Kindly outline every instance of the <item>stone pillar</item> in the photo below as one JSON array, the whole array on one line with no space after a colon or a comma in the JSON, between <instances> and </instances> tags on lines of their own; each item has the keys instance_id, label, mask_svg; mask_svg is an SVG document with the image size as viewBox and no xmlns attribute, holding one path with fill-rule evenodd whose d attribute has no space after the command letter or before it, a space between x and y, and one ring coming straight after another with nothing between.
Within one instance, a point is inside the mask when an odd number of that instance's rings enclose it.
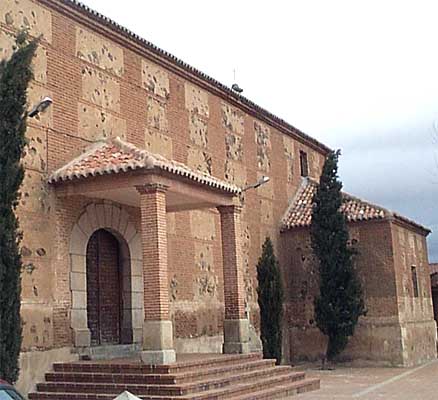
<instances>
[{"instance_id":1,"label":"stone pillar","mask_svg":"<svg viewBox=\"0 0 438 400\"><path fill-rule=\"evenodd\" d=\"M241 227L240 217L241 215L241 207L236 205L230 206L222 206L218 207L221 219L221 227L223 262L224 288L225 309L223 353L249 353L249 323L245 311L245 300L244 289Z\"/></svg>"},{"instance_id":2,"label":"stone pillar","mask_svg":"<svg viewBox=\"0 0 438 400\"><path fill-rule=\"evenodd\" d=\"M140 195L141 221L141 233L143 264L144 296L143 350L141 356L143 362L149 364L168 364L176 361L176 356L173 344L173 329L169 314L168 272L167 259L166 199L166 186L157 184L150 184L136 187Z\"/></svg>"}]
</instances>

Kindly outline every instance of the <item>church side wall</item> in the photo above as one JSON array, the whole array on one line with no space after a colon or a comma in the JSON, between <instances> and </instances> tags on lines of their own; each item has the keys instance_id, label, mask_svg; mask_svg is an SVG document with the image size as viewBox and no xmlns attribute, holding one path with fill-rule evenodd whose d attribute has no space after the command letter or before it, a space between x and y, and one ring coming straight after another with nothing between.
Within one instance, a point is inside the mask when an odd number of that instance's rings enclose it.
<instances>
[{"instance_id":1,"label":"church side wall","mask_svg":"<svg viewBox=\"0 0 438 400\"><path fill-rule=\"evenodd\" d=\"M319 177L324 158L323 151L279 130L256 111L248 114L238 101L219 94L217 90L172 66L105 26L72 9L66 12L62 2L47 0L2 0L0 4L0 57L10 57L17 30L26 26L33 37L43 35L34 62L35 78L29 90L29 108L47 95L53 99L53 105L35 119L29 119L27 135L29 143L24 160L26 171L18 213L24 236L22 244L24 265L22 302L23 328L23 351L41 351L72 346L73 342L70 325L71 281L67 249L73 223L89 199L57 199L53 190L45 181L50 173L82 152L85 147L98 140L118 136L140 147L187 164L191 167L242 186L255 182L263 175L270 176L270 182L256 190L246 191L243 215L243 232L245 279L248 308L252 324L258 326L255 267L265 237L270 234L277 248L279 222L291 196L295 193L300 183L299 151L304 151L308 154L310 176ZM219 215L215 209L169 214L169 284L171 299L171 313L179 349L216 350L221 341L223 312L223 286Z\"/></svg>"}]
</instances>

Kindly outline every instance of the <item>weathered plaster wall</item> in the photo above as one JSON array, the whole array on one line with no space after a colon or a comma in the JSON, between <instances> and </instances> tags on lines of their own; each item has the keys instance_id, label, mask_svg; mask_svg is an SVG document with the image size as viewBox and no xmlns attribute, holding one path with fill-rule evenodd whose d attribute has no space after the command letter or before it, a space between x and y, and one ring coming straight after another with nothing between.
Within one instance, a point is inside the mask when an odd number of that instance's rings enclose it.
<instances>
[{"instance_id":1,"label":"weathered plaster wall","mask_svg":"<svg viewBox=\"0 0 438 400\"><path fill-rule=\"evenodd\" d=\"M431 329L431 316L430 294L422 301L413 299L412 295L407 295L405 300L399 296L399 282L403 280L400 270L397 245L393 245L394 227L390 222L381 222L358 223L349 225L350 241L358 248L357 266L359 275L362 281L367 312L366 316L361 317L355 333L341 359L364 364L413 365L435 356L434 341L435 329ZM285 332L287 332L289 349L288 353L290 360L312 360L321 358L325 351L326 340L316 326L314 319L314 299L318 292L319 275L316 262L312 254L309 235L306 229L283 233L282 244L289 254L282 257L281 262L285 279L287 296L286 301ZM418 310L413 310L415 317L411 316L416 324L406 322L401 305L406 301L410 304L418 302ZM419 243L424 243L425 238L403 228L403 236L412 237L417 235ZM426 278L423 273L420 278L423 284L427 285ZM420 311L421 305L427 303L427 310ZM409 346L419 350L412 351Z\"/></svg>"}]
</instances>

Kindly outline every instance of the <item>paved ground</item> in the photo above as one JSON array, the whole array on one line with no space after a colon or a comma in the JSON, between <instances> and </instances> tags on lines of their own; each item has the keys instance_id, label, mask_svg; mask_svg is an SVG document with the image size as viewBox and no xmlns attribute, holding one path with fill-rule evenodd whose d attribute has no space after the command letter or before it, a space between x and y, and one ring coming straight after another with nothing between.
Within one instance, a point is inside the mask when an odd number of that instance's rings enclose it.
<instances>
[{"instance_id":1,"label":"paved ground","mask_svg":"<svg viewBox=\"0 0 438 400\"><path fill-rule=\"evenodd\" d=\"M322 371L314 369L306 369L306 375L310 377L317 377L321 379L321 390L299 395L296 400L330 400L334 399L381 400L438 400L438 359L429 363L419 367L409 368L338 368L332 371Z\"/></svg>"}]
</instances>

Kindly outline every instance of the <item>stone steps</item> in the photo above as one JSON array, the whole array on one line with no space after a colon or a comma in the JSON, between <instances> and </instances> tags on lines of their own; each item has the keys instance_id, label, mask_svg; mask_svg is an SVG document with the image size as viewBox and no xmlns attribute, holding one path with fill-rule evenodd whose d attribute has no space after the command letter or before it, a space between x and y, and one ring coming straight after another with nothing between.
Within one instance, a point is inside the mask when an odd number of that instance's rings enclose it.
<instances>
[{"instance_id":1,"label":"stone steps","mask_svg":"<svg viewBox=\"0 0 438 400\"><path fill-rule=\"evenodd\" d=\"M163 385L188 383L201 378L206 379L212 379L226 375L230 373L230 365L228 365L210 368L205 366L202 370L163 374L140 372L133 373L129 367L126 372L109 372L112 368L104 368L105 373L91 371L85 372L52 372L46 374L46 382L81 382L104 383L120 383L143 384L161 384ZM272 360L257 359L234 365L232 369L233 374L241 373L265 368L273 367L276 363Z\"/></svg>"},{"instance_id":2,"label":"stone steps","mask_svg":"<svg viewBox=\"0 0 438 400\"><path fill-rule=\"evenodd\" d=\"M284 398L292 395L319 388L319 380L305 378L305 373L294 371L290 366L275 366L274 360L262 360L260 354L250 354L203 358L162 366L145 365L135 360L93 362L60 363L54 364L54 372L46 373L46 382L37 385L37 392L29 394L29 400L112 400L119 394L126 390L146 400L239 400Z\"/></svg>"}]
</instances>

